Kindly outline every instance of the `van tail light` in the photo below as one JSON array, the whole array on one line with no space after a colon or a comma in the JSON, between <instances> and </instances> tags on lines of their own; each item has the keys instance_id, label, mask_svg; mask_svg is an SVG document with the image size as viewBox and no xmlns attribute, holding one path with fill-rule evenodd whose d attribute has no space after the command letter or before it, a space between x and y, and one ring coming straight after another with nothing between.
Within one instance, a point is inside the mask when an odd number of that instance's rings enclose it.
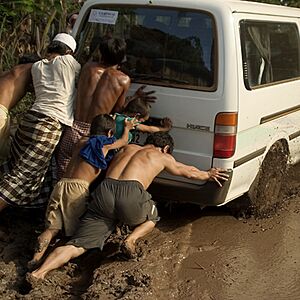
<instances>
[{"instance_id":1,"label":"van tail light","mask_svg":"<svg viewBox=\"0 0 300 300\"><path fill-rule=\"evenodd\" d=\"M238 117L237 113L231 113L223 112L225 113L220 113L216 116L215 121L214 139L214 143L213 154L214 158L229 158L233 156L235 152L236 143L237 121Z\"/></svg>"}]
</instances>

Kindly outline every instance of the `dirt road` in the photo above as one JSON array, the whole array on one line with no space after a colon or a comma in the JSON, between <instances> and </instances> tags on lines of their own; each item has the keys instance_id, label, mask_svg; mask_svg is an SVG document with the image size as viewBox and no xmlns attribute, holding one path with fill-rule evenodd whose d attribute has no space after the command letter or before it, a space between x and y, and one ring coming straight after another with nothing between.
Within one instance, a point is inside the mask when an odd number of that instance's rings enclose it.
<instances>
[{"instance_id":1,"label":"dirt road","mask_svg":"<svg viewBox=\"0 0 300 300\"><path fill-rule=\"evenodd\" d=\"M118 251L119 236L115 237L107 246L103 254L93 252L48 275L46 282L36 287L32 287L25 283L26 263L31 257L34 241L42 227L41 219L37 219L37 211L7 211L1 219L1 230L8 226L7 236L0 237L4 241L0 241L0 299L157 299L168 299L239 300L268 299L287 300L300 299L300 182L299 177L300 165L292 170L287 180L288 184L286 204L274 215L262 220L251 218L240 220L232 216L226 207L201 209L195 206L177 205L160 209L162 219L154 232L138 243L139 257L137 261L125 261Z\"/></svg>"}]
</instances>

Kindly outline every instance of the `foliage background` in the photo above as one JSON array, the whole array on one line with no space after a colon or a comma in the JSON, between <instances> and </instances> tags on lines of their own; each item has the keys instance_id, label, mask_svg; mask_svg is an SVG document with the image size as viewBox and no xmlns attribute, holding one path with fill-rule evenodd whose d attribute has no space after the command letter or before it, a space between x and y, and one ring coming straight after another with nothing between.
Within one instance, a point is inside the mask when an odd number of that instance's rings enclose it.
<instances>
[{"instance_id":1,"label":"foliage background","mask_svg":"<svg viewBox=\"0 0 300 300\"><path fill-rule=\"evenodd\" d=\"M25 53L36 53L43 55L46 47L49 41L56 33L65 31L66 27L66 16L72 12L79 10L85 0L16 0L12 1L4 0L0 0L0 73L18 62L18 58ZM253 0L257 2L261 2L300 7L300 0Z\"/></svg>"},{"instance_id":2,"label":"foliage background","mask_svg":"<svg viewBox=\"0 0 300 300\"><path fill-rule=\"evenodd\" d=\"M79 11L82 1L52 0L16 0L14 1L0 0L0 73L15 64L20 56L26 53L36 53L43 55L46 47L49 41L56 33L65 31L66 27L66 18L68 14L75 11Z\"/></svg>"},{"instance_id":3,"label":"foliage background","mask_svg":"<svg viewBox=\"0 0 300 300\"><path fill-rule=\"evenodd\" d=\"M79 11L82 4L81 0L74 1L60 0L18 0L12 1L4 0L0 0L0 74L14 65L18 63L18 58L24 54L37 53L42 57L49 42L56 33L65 31L66 27L66 16L73 12ZM12 120L12 127L16 127L16 125L22 116L31 105L34 100L32 93L28 93L11 112Z\"/></svg>"},{"instance_id":4,"label":"foliage background","mask_svg":"<svg viewBox=\"0 0 300 300\"><path fill-rule=\"evenodd\" d=\"M16 0L12 1L6 0L0 0L0 74L14 65L18 63L18 58L24 54L37 53L43 57L46 48L49 42L57 32L62 32L66 30L66 18L69 14L80 10L84 0ZM17 122L22 115L33 101L33 96L28 93L11 113ZM252 0L252 1L300 7L300 0Z\"/></svg>"}]
</instances>

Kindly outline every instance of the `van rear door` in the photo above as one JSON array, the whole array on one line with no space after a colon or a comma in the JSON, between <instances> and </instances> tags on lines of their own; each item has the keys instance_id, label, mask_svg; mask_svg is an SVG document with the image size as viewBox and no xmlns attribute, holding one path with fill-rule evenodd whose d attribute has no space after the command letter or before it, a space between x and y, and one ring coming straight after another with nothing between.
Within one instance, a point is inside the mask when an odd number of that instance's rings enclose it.
<instances>
[{"instance_id":1,"label":"van rear door","mask_svg":"<svg viewBox=\"0 0 300 300\"><path fill-rule=\"evenodd\" d=\"M175 141L174 157L183 163L190 164L202 169L207 169L211 167L213 158L214 122L221 98L217 90L217 55L216 24L212 15L206 11L191 10L184 8L156 7L132 5L114 5L110 7L106 5L94 5L85 15L85 19L76 36L80 38L78 55L87 59L93 56L96 60L98 53L97 46L100 40L105 37L114 37L125 38L127 45L126 60L121 69L131 77L133 83L131 91L143 84L148 85L147 90L156 90L157 102L152 105L151 116L157 120L167 117L171 118L174 126L170 132ZM164 174L160 175L165 178L172 178ZM182 177L175 180L183 181ZM104 16L109 16L107 20Z\"/></svg>"}]
</instances>

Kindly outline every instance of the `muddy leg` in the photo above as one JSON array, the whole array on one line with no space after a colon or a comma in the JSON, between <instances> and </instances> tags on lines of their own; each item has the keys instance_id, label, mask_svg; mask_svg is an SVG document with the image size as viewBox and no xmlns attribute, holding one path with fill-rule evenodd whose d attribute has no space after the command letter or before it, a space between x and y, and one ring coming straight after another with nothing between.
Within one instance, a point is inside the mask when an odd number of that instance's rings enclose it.
<instances>
[{"instance_id":1,"label":"muddy leg","mask_svg":"<svg viewBox=\"0 0 300 300\"><path fill-rule=\"evenodd\" d=\"M52 252L50 254L42 265L41 267L31 273L31 277L32 276L39 279L44 279L48 272L52 270L56 269L68 262L68 261L81 255L87 251L84 248L80 247L76 247L72 245L67 245L65 246L59 247L57 248Z\"/></svg>"},{"instance_id":2,"label":"muddy leg","mask_svg":"<svg viewBox=\"0 0 300 300\"><path fill-rule=\"evenodd\" d=\"M56 236L59 231L60 230L52 229L46 229L44 232L39 235L37 245L35 249L35 252L32 260L28 262L28 268L31 269L35 267L39 262L43 256L48 247L50 242L51 242L52 238Z\"/></svg>"},{"instance_id":3,"label":"muddy leg","mask_svg":"<svg viewBox=\"0 0 300 300\"><path fill-rule=\"evenodd\" d=\"M123 253L129 258L135 258L136 256L135 244L136 240L144 236L152 231L155 226L155 223L151 221L147 221L136 227L133 231L125 240L121 247Z\"/></svg>"}]
</instances>

